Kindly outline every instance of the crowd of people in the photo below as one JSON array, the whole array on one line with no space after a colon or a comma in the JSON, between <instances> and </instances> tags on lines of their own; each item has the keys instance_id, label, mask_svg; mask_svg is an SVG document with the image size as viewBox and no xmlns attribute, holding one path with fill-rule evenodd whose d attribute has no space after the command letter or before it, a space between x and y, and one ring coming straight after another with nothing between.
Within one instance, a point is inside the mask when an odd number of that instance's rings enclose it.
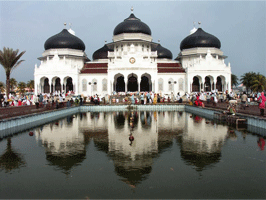
<instances>
[{"instance_id":1,"label":"crowd of people","mask_svg":"<svg viewBox=\"0 0 266 200\"><path fill-rule=\"evenodd\" d=\"M65 102L67 106L71 106L72 104L81 105L87 100L91 103L96 105L109 103L110 104L124 103L129 104L140 104L144 105L147 104L168 103L181 103L185 102L195 106L205 107L206 104L210 104L215 107L219 102L228 102L228 110L230 114L235 114L237 109L236 108L237 105L241 105L241 109L246 109L250 102L255 102L259 103L260 115L264 116L266 97L264 96L264 92L252 93L248 95L244 92L240 94L236 94L233 92L220 92L216 91L204 92L198 92L186 93L182 95L178 92L175 96L173 92L170 95L158 93L150 92L127 92L115 93L112 95L104 95L106 96L96 95L89 96L75 95L72 90L66 93L58 91L54 91L56 92L49 94L49 93L34 95L35 94L19 95L10 94L8 98L4 93L4 95L0 94L0 106L13 106L36 105L36 108L52 105L58 108Z\"/></svg>"}]
</instances>

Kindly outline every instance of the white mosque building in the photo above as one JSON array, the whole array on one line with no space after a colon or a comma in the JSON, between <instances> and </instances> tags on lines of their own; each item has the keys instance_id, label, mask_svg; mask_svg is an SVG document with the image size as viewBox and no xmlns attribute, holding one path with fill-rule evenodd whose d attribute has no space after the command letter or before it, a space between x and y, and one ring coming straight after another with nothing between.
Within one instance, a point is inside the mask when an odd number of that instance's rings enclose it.
<instances>
[{"instance_id":1,"label":"white mosque building","mask_svg":"<svg viewBox=\"0 0 266 200\"><path fill-rule=\"evenodd\" d=\"M195 92L216 90L219 91L231 91L231 71L230 62L227 66L223 60L227 58L221 50L221 43L218 38L206 32L201 28L191 30L189 35L180 43L180 52L174 60L172 52L158 43L153 42L151 30L148 25L143 22L133 14L132 8L130 16L116 26L113 32L113 42L105 44L102 48L96 50L92 56L92 61L88 58L85 52L85 45L83 41L77 37L72 29L64 29L59 33L47 39L44 45L45 50L40 58L38 58L41 62L40 66L35 65L35 70L34 74L35 82L35 94L42 93L51 93L55 91L65 92L72 91L76 94L88 96L98 94L103 96L117 92L121 92L152 91L156 93L168 94L180 92L180 94Z\"/></svg>"}]
</instances>

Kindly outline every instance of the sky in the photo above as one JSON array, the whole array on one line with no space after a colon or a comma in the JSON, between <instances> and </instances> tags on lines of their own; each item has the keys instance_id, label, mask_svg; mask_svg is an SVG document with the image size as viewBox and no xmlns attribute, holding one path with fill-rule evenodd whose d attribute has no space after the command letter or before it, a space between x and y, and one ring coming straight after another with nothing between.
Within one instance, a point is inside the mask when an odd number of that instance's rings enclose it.
<instances>
[{"instance_id":1,"label":"sky","mask_svg":"<svg viewBox=\"0 0 266 200\"><path fill-rule=\"evenodd\" d=\"M253 71L258 72L266 76L266 1L72 1L0 1L0 48L2 51L4 46L26 52L21 59L25 61L11 72L11 78L15 78L18 82L22 81L27 82L34 79L34 70L35 64L40 65L38 58L42 56L45 41L52 36L59 33L65 28L64 23L67 23L66 29L70 29L69 22L76 34L84 43L86 47L85 51L88 57L92 60L92 54L104 45L106 40L108 43L112 42L113 32L117 25L130 15L132 5L133 7L135 16L148 25L152 32L153 42L160 40L160 44L171 51L173 55L174 60L180 52L180 44L183 39L189 35L191 29L193 29L193 22L196 22L196 28L198 28L198 22L201 22L201 27L204 31L217 37L221 42L221 49L228 58L224 61L227 65L230 61L232 73L239 77L245 73ZM0 66L0 81L5 83L6 79L5 72L2 66Z\"/></svg>"}]
</instances>

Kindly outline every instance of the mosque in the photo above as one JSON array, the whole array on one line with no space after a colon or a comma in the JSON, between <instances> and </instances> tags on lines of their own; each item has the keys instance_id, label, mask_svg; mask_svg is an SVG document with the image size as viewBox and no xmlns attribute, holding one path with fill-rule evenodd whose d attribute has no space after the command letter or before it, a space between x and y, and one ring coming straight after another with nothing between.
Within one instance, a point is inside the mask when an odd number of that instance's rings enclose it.
<instances>
[{"instance_id":1,"label":"mosque","mask_svg":"<svg viewBox=\"0 0 266 200\"><path fill-rule=\"evenodd\" d=\"M153 42L151 30L148 25L135 16L132 7L130 16L116 26L113 32L113 42L107 43L93 53L91 61L87 56L85 52L85 44L81 39L77 37L72 29L64 29L59 33L47 39L44 45L45 50L40 58L38 58L41 62L40 66L35 65L34 80L35 78L35 94L42 93L52 93L56 91L65 92L73 91L74 93L89 96L96 94L103 96L117 92L137 92L152 91L156 93L168 94L180 92L180 94L204 91L231 91L231 71L230 62L227 66L224 61L227 57L222 53L220 40L216 37L206 32L201 28L193 28L188 36L183 39L180 44L180 51L177 57L173 60L173 55L171 51L161 45L160 43Z\"/></svg>"}]
</instances>

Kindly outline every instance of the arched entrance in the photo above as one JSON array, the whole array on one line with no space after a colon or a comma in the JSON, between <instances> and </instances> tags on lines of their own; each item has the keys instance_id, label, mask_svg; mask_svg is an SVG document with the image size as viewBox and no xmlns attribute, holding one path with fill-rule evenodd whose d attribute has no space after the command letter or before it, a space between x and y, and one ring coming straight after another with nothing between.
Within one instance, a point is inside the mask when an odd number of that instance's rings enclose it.
<instances>
[{"instance_id":1,"label":"arched entrance","mask_svg":"<svg viewBox=\"0 0 266 200\"><path fill-rule=\"evenodd\" d=\"M137 76L136 78L132 72L132 76L131 74L128 78L127 91L130 91L135 92L133 91L138 91L138 87Z\"/></svg>"},{"instance_id":2,"label":"arched entrance","mask_svg":"<svg viewBox=\"0 0 266 200\"><path fill-rule=\"evenodd\" d=\"M216 89L219 91L223 91L223 82L222 77L218 76L216 82Z\"/></svg>"},{"instance_id":3,"label":"arched entrance","mask_svg":"<svg viewBox=\"0 0 266 200\"><path fill-rule=\"evenodd\" d=\"M117 92L125 92L125 84L124 77L123 76L119 76L116 81L115 90Z\"/></svg>"},{"instance_id":4,"label":"arched entrance","mask_svg":"<svg viewBox=\"0 0 266 200\"><path fill-rule=\"evenodd\" d=\"M60 91L61 93L61 85L60 78L56 78L55 83L55 91Z\"/></svg>"},{"instance_id":5,"label":"arched entrance","mask_svg":"<svg viewBox=\"0 0 266 200\"><path fill-rule=\"evenodd\" d=\"M142 76L141 78L140 87L140 91L151 91L150 86L150 81L148 77L146 76Z\"/></svg>"},{"instance_id":6,"label":"arched entrance","mask_svg":"<svg viewBox=\"0 0 266 200\"><path fill-rule=\"evenodd\" d=\"M44 85L43 92L46 93L50 93L50 89L49 80L50 79L46 78L44 80Z\"/></svg>"},{"instance_id":7,"label":"arched entrance","mask_svg":"<svg viewBox=\"0 0 266 200\"><path fill-rule=\"evenodd\" d=\"M69 77L68 79L67 77L66 84L66 90L65 88L66 92L66 93L70 91L73 91L73 82L71 77Z\"/></svg>"},{"instance_id":8,"label":"arched entrance","mask_svg":"<svg viewBox=\"0 0 266 200\"><path fill-rule=\"evenodd\" d=\"M208 77L205 77L205 81L204 86L206 92L210 92L211 90L211 82L210 77L206 76Z\"/></svg>"},{"instance_id":9,"label":"arched entrance","mask_svg":"<svg viewBox=\"0 0 266 200\"><path fill-rule=\"evenodd\" d=\"M200 91L200 87L199 78L196 76L194 76L193 79L192 88L192 92L199 92Z\"/></svg>"}]
</instances>

